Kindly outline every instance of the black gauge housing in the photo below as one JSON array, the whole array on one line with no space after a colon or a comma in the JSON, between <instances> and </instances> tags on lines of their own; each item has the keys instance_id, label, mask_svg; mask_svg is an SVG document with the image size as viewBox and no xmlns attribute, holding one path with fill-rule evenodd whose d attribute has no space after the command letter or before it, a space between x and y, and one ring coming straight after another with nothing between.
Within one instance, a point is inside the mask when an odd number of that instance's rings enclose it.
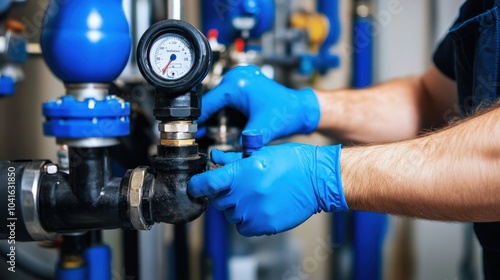
<instances>
[{"instance_id":1,"label":"black gauge housing","mask_svg":"<svg viewBox=\"0 0 500 280\"><path fill-rule=\"evenodd\" d=\"M139 41L137 51L137 62L141 73L148 83L163 91L174 94L188 92L193 88L200 84L206 76L211 66L211 50L207 38L196 28L187 22L179 20L164 20L156 23L146 30ZM148 56L150 49L157 38L167 33L172 33L177 34L183 37L192 45L194 53L194 59L192 68L186 75L174 80L168 80L161 77L154 72L150 63Z\"/></svg>"}]
</instances>

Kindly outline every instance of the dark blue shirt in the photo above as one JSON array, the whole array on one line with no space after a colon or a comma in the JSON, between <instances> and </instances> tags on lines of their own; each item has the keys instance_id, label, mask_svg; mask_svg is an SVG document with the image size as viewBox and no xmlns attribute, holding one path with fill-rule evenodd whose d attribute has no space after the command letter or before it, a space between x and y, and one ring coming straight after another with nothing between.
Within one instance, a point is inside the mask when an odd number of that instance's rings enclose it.
<instances>
[{"instance_id":1,"label":"dark blue shirt","mask_svg":"<svg viewBox=\"0 0 500 280\"><path fill-rule=\"evenodd\" d=\"M499 76L500 60L500 0L467 0L461 8L459 16L435 52L433 59L435 64L440 71L457 83L459 105L463 114L468 115L473 114L479 106L487 106L497 101L499 96L500 82ZM474 228L479 241L483 248L483 265L485 279L500 279L500 222L491 222L489 223L475 223Z\"/></svg>"},{"instance_id":2,"label":"dark blue shirt","mask_svg":"<svg viewBox=\"0 0 500 280\"><path fill-rule=\"evenodd\" d=\"M440 71L450 78L456 80L458 88L459 105L466 116L475 112L478 106L492 104L498 99L499 84L500 44L500 23L498 15L499 11L494 0L468 0L462 6L458 17L446 36L435 51L433 59L435 64Z\"/></svg>"}]
</instances>

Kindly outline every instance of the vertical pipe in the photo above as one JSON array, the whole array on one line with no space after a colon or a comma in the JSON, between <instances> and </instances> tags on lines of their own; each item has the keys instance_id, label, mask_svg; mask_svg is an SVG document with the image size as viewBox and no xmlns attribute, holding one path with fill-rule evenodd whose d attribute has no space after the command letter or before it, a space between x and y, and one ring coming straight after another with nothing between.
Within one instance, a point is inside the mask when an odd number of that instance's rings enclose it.
<instances>
[{"instance_id":1,"label":"vertical pipe","mask_svg":"<svg viewBox=\"0 0 500 280\"><path fill-rule=\"evenodd\" d=\"M205 216L206 223L205 224L204 247L203 272L202 270L203 275L202 279L207 280L211 279L218 280L227 280L229 271L228 266L228 256L229 246L228 225L222 212L210 205L207 209Z\"/></svg>"},{"instance_id":2,"label":"vertical pipe","mask_svg":"<svg viewBox=\"0 0 500 280\"><path fill-rule=\"evenodd\" d=\"M181 20L182 16L182 0L168 0L168 6L167 10L168 14L168 19L172 19Z\"/></svg>"},{"instance_id":3,"label":"vertical pipe","mask_svg":"<svg viewBox=\"0 0 500 280\"><path fill-rule=\"evenodd\" d=\"M190 263L189 258L187 234L187 228L186 224L174 224L175 252L174 262L175 264L175 275L176 275L175 279L186 279L186 280L190 279L189 264Z\"/></svg>"},{"instance_id":4,"label":"vertical pipe","mask_svg":"<svg viewBox=\"0 0 500 280\"><path fill-rule=\"evenodd\" d=\"M317 0L317 8L318 12L324 14L328 19L330 23L330 29L329 33L327 37L320 48L320 54L329 54L330 48L339 41L341 31L340 26L341 26L340 22L339 13L339 0Z\"/></svg>"},{"instance_id":5,"label":"vertical pipe","mask_svg":"<svg viewBox=\"0 0 500 280\"><path fill-rule=\"evenodd\" d=\"M138 239L138 230L123 230L123 253L124 269L123 273L128 277L131 277L131 279L140 279L140 265L138 256L140 256L139 250Z\"/></svg>"},{"instance_id":6,"label":"vertical pipe","mask_svg":"<svg viewBox=\"0 0 500 280\"><path fill-rule=\"evenodd\" d=\"M88 269L88 265L85 261L83 257L84 250L87 246L86 238L84 234L73 234L69 235L64 235L63 241L61 245L60 254L61 255L60 260L58 264L57 275L57 280L85 280L89 279Z\"/></svg>"},{"instance_id":7,"label":"vertical pipe","mask_svg":"<svg viewBox=\"0 0 500 280\"><path fill-rule=\"evenodd\" d=\"M371 20L368 16L367 11L363 10L369 8L363 8L357 7L358 12L362 12L364 16L359 16L354 20L353 39L353 81L352 83L354 88L364 88L369 86L372 84L373 76L373 41L371 32L372 30L372 25Z\"/></svg>"},{"instance_id":8,"label":"vertical pipe","mask_svg":"<svg viewBox=\"0 0 500 280\"><path fill-rule=\"evenodd\" d=\"M387 220L387 215L383 214L360 211L353 211L353 234L354 256L354 280L369 279L377 280L382 278L383 241L385 236ZM367 3L361 1L357 4L356 9L357 15L354 22L353 37L353 47L355 51L353 53L353 87L358 88L363 88L371 85L373 77L373 52L372 21L369 15L369 8Z\"/></svg>"},{"instance_id":9,"label":"vertical pipe","mask_svg":"<svg viewBox=\"0 0 500 280\"><path fill-rule=\"evenodd\" d=\"M110 248L106 245L102 244L102 231L91 231L86 234L89 241L89 247L85 250L83 255L88 268L88 279L95 280L107 280L111 279L111 252Z\"/></svg>"},{"instance_id":10,"label":"vertical pipe","mask_svg":"<svg viewBox=\"0 0 500 280\"><path fill-rule=\"evenodd\" d=\"M317 5L317 10L321 13L328 17L331 26L330 32L325 41L326 44L333 44L337 42L340 36L340 30L339 7L339 0L318 0Z\"/></svg>"},{"instance_id":11,"label":"vertical pipe","mask_svg":"<svg viewBox=\"0 0 500 280\"><path fill-rule=\"evenodd\" d=\"M100 194L101 190L111 178L111 170L110 161L107 148L80 148L70 147L69 150L70 185L76 197L83 202L92 204Z\"/></svg>"}]
</instances>

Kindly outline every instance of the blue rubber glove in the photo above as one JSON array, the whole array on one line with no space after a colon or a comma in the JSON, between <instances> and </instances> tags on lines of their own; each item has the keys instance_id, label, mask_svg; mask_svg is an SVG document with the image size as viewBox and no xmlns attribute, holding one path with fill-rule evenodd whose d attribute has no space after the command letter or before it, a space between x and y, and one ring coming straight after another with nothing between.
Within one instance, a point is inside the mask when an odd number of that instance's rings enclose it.
<instances>
[{"instance_id":1,"label":"blue rubber glove","mask_svg":"<svg viewBox=\"0 0 500 280\"><path fill-rule=\"evenodd\" d=\"M319 104L313 89L296 90L287 88L268 78L256 66L241 66L233 69L226 74L219 85L203 96L202 105L202 114L197 123L202 124L213 114L226 106L238 109L249 118L245 129L261 129L264 133L264 145L275 139L296 134L306 134L315 131L318 125L320 116Z\"/></svg>"},{"instance_id":2,"label":"blue rubber glove","mask_svg":"<svg viewBox=\"0 0 500 280\"><path fill-rule=\"evenodd\" d=\"M325 147L300 144L286 144L282 145L265 147L259 151L253 153L249 158L241 159L241 153L224 153L218 150L212 150L212 160L217 164L224 164L223 167L193 176L188 186L188 194L194 197L208 196L213 206L217 209L223 211L227 220L232 223L236 224L238 231L245 236L254 236L274 234L294 228L306 220L312 215L321 211L334 212L348 209L343 192L340 171L340 145Z\"/></svg>"}]
</instances>

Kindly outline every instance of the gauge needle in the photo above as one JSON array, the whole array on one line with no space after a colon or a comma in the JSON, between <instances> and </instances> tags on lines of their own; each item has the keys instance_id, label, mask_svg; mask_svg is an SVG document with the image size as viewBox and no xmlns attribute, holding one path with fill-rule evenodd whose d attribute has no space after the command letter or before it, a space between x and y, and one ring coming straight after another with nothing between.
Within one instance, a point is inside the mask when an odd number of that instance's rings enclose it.
<instances>
[{"instance_id":1,"label":"gauge needle","mask_svg":"<svg viewBox=\"0 0 500 280\"><path fill-rule=\"evenodd\" d=\"M174 54L173 53L170 57L170 59L166 66L163 68L162 73L164 75L167 69L174 60L176 60L176 55Z\"/></svg>"}]
</instances>

